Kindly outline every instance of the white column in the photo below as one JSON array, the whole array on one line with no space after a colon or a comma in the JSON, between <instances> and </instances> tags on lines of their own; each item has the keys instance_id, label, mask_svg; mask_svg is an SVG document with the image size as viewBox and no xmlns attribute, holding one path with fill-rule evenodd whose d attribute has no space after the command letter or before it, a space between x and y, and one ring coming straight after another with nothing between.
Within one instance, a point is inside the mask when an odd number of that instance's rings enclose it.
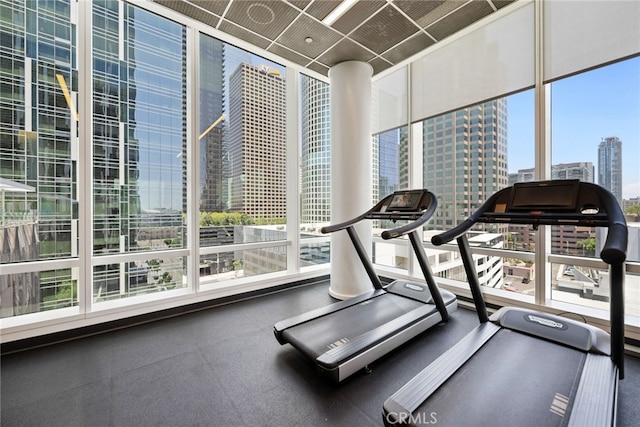
<instances>
[{"instance_id":1,"label":"white column","mask_svg":"<svg viewBox=\"0 0 640 427\"><path fill-rule=\"evenodd\" d=\"M372 156L370 123L371 119L371 83L372 69L369 64L356 61L348 61L337 64L330 69L331 135L331 222L335 224L355 217L365 212L373 206L372 193ZM373 287L346 231L339 231L331 234L331 266L330 295L339 299L346 299L370 291ZM366 250L371 252L371 221L364 221L355 228Z\"/></svg>"}]
</instances>

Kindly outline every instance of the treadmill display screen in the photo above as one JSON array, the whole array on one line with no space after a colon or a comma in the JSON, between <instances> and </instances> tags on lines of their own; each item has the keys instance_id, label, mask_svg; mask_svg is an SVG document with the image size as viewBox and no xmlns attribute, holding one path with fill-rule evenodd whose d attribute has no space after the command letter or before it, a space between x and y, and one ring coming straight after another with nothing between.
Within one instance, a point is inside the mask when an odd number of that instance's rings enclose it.
<instances>
[{"instance_id":1,"label":"treadmill display screen","mask_svg":"<svg viewBox=\"0 0 640 427\"><path fill-rule=\"evenodd\" d=\"M511 195L510 208L511 211L529 211L534 210L557 211L575 211L579 189L579 180L561 180L559 181L549 181L542 183L516 183L513 187Z\"/></svg>"},{"instance_id":2,"label":"treadmill display screen","mask_svg":"<svg viewBox=\"0 0 640 427\"><path fill-rule=\"evenodd\" d=\"M422 197L422 191L406 191L402 192L395 192L390 202L388 207L389 209L411 211L418 211L419 207Z\"/></svg>"}]
</instances>

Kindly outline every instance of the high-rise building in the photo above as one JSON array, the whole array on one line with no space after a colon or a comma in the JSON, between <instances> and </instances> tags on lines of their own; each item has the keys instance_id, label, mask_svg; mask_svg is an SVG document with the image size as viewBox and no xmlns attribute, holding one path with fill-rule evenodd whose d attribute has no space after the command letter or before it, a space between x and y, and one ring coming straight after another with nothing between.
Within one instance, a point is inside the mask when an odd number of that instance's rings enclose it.
<instances>
[{"instance_id":1,"label":"high-rise building","mask_svg":"<svg viewBox=\"0 0 640 427\"><path fill-rule=\"evenodd\" d=\"M319 80L303 75L300 81L301 91L301 162L300 166L301 174L301 224L308 224L329 222L331 213L330 198L330 110L329 106L330 88L328 84Z\"/></svg>"},{"instance_id":2,"label":"high-rise building","mask_svg":"<svg viewBox=\"0 0 640 427\"><path fill-rule=\"evenodd\" d=\"M562 253L581 254L585 253L585 242L589 239L595 237L594 230L588 227L566 226L553 226L551 230L551 248L554 253ZM592 162L573 162L571 163L560 163L551 166L551 179L577 179L584 182L594 182L594 167ZM534 239L534 233L529 226L515 225L509 225L509 232L510 243L512 248L520 249L522 248L529 249L533 247ZM534 168L519 169L516 173L509 174L509 186L519 182L527 182L535 180Z\"/></svg>"},{"instance_id":3,"label":"high-rise building","mask_svg":"<svg viewBox=\"0 0 640 427\"><path fill-rule=\"evenodd\" d=\"M602 139L598 147L598 184L607 189L613 194L620 204L622 203L622 143L618 137L608 137Z\"/></svg>"},{"instance_id":4,"label":"high-rise building","mask_svg":"<svg viewBox=\"0 0 640 427\"><path fill-rule=\"evenodd\" d=\"M278 71L267 66L256 66L243 62L230 76L229 89L229 158L231 185L231 211L244 213L254 218L286 218L286 125L285 80Z\"/></svg>"},{"instance_id":5,"label":"high-rise building","mask_svg":"<svg viewBox=\"0 0 640 427\"><path fill-rule=\"evenodd\" d=\"M206 77L200 79L199 125L200 145L200 170L199 189L200 212L225 212L228 208L227 204L228 198L226 180L228 176L228 160L226 142L224 137L227 123L224 116L225 106L224 82L225 62L225 52L224 43L213 37L202 35L200 39L200 74Z\"/></svg>"},{"instance_id":6,"label":"high-rise building","mask_svg":"<svg viewBox=\"0 0 640 427\"><path fill-rule=\"evenodd\" d=\"M577 179L584 182L594 182L594 166L592 162L573 162L571 163L560 163L551 166L551 179ZM535 180L535 168L529 168L527 169L520 169L515 173L509 173L509 185L519 182L529 182Z\"/></svg>"},{"instance_id":7,"label":"high-rise building","mask_svg":"<svg viewBox=\"0 0 640 427\"><path fill-rule=\"evenodd\" d=\"M438 196L439 207L429 225L434 228L449 229L465 219L491 195L507 185L507 98L501 98L425 120L423 124L424 146L424 186Z\"/></svg>"}]
</instances>

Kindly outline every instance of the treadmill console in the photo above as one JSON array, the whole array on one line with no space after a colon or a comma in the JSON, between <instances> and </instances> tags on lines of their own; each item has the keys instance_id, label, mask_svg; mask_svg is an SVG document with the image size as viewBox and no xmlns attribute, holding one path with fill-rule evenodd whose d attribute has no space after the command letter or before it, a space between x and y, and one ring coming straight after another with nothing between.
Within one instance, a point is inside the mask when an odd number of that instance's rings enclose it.
<instances>
[{"instance_id":1,"label":"treadmill console","mask_svg":"<svg viewBox=\"0 0 640 427\"><path fill-rule=\"evenodd\" d=\"M388 205L381 210L389 211L406 211L417 212L422 210L421 202L424 194L424 190L408 190L404 191L396 191L389 199Z\"/></svg>"},{"instance_id":2,"label":"treadmill console","mask_svg":"<svg viewBox=\"0 0 640 427\"><path fill-rule=\"evenodd\" d=\"M508 210L512 212L528 212L538 210L560 212L558 211L577 212L577 204L580 187L580 181L576 180L559 180L556 181L516 183L513 187L511 193Z\"/></svg>"}]
</instances>

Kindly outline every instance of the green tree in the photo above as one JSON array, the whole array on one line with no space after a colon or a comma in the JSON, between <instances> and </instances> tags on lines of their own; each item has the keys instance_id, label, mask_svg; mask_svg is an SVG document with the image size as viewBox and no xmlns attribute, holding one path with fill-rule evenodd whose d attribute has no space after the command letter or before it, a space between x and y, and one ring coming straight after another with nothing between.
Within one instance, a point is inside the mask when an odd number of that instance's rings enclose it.
<instances>
[{"instance_id":1,"label":"green tree","mask_svg":"<svg viewBox=\"0 0 640 427\"><path fill-rule=\"evenodd\" d=\"M625 209L625 213L627 214L636 215L640 215L640 205L631 205L633 206L629 206Z\"/></svg>"},{"instance_id":2,"label":"green tree","mask_svg":"<svg viewBox=\"0 0 640 427\"><path fill-rule=\"evenodd\" d=\"M577 246L582 248L590 254L594 254L595 252L596 242L595 238L590 238L582 240L581 240L577 242Z\"/></svg>"}]
</instances>

